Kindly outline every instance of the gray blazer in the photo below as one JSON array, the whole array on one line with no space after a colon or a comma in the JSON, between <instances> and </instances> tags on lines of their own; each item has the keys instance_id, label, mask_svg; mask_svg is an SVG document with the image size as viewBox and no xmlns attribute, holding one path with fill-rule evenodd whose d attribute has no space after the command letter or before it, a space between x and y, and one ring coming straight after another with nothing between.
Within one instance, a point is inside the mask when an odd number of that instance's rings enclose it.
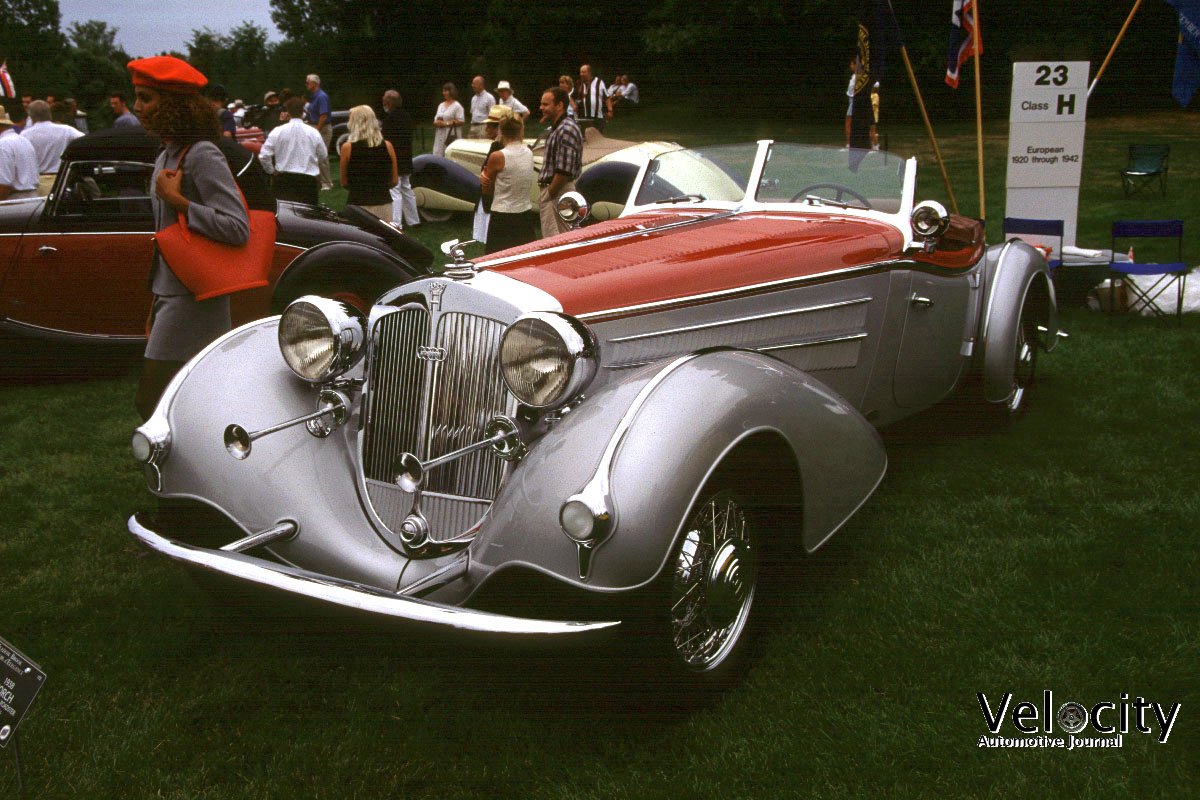
<instances>
[{"instance_id":1,"label":"gray blazer","mask_svg":"<svg viewBox=\"0 0 1200 800\"><path fill-rule=\"evenodd\" d=\"M224 156L216 145L206 140L194 143L186 154L181 193L191 201L187 213L187 222L189 229L210 239L232 245L243 245L249 238L249 220L242 197ZM161 170L178 168L182 146L170 145L158 157L151 180L151 198L156 231L160 231L176 221L178 215L172 207L156 195L154 185ZM159 296L174 296L191 294L156 251L152 268L150 286L153 293Z\"/></svg>"}]
</instances>

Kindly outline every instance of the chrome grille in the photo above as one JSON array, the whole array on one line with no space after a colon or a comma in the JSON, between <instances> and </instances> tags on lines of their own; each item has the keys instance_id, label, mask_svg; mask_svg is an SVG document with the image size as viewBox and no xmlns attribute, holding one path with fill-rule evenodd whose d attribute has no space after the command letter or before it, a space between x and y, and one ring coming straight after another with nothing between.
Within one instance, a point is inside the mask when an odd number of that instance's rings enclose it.
<instances>
[{"instance_id":1,"label":"chrome grille","mask_svg":"<svg viewBox=\"0 0 1200 800\"><path fill-rule=\"evenodd\" d=\"M364 434L364 473L368 479L390 483L395 479L391 469L399 455L405 452L418 453L417 446L423 363L415 357L418 348L428 342L429 315L424 309L412 308L398 311L380 320L375 332L374 355L371 371L371 407Z\"/></svg>"},{"instance_id":2,"label":"chrome grille","mask_svg":"<svg viewBox=\"0 0 1200 800\"><path fill-rule=\"evenodd\" d=\"M461 313L446 313L439 318L438 343L447 351L445 359L433 364L432 389L428 402L428 422L424 438L426 456L437 456L476 442L483 438L485 424L498 413L514 414L516 403L502 382L499 359L500 339L506 326L494 320ZM455 461L433 469L428 475L427 490L474 498L493 498L498 489L506 466L490 449L476 452Z\"/></svg>"},{"instance_id":3,"label":"chrome grille","mask_svg":"<svg viewBox=\"0 0 1200 800\"><path fill-rule=\"evenodd\" d=\"M374 330L368 389L368 414L362 435L362 468L370 502L380 520L395 533L412 507L411 496L394 484L394 466L399 456L407 451L427 460L483 439L485 425L495 414L515 414L516 401L504 386L499 369L499 346L505 325L495 320L463 313L445 313L436 317L437 335L432 337L430 312L416 307L396 311L378 320ZM426 477L421 509L429 520L433 539L453 538L479 519L497 493L507 465L487 449L431 469ZM442 360L417 358L421 349Z\"/></svg>"}]
</instances>

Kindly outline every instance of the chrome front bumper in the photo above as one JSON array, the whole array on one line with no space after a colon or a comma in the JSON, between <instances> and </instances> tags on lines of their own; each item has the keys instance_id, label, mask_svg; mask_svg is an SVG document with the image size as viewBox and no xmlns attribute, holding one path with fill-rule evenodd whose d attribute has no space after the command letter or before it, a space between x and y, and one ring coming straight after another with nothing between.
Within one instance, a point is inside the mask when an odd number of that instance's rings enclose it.
<instances>
[{"instance_id":1,"label":"chrome front bumper","mask_svg":"<svg viewBox=\"0 0 1200 800\"><path fill-rule=\"evenodd\" d=\"M256 586L272 589L339 607L417 624L477 633L530 637L586 634L613 628L621 623L615 621L585 622L541 620L495 614L439 604L241 554L197 547L166 539L146 527L133 514L126 526L138 542L152 550L185 565L237 579Z\"/></svg>"}]
</instances>

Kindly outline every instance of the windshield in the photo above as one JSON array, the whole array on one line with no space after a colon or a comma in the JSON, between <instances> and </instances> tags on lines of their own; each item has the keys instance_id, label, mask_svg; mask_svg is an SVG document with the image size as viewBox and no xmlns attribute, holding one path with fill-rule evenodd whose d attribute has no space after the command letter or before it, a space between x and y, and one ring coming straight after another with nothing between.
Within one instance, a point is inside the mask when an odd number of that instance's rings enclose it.
<instances>
[{"instance_id":1,"label":"windshield","mask_svg":"<svg viewBox=\"0 0 1200 800\"><path fill-rule=\"evenodd\" d=\"M662 154L651 161L635 199L635 205L672 202L682 202L690 200L740 202L744 197L758 148L755 143L673 151Z\"/></svg>"},{"instance_id":2,"label":"windshield","mask_svg":"<svg viewBox=\"0 0 1200 800\"><path fill-rule=\"evenodd\" d=\"M851 150L803 145L775 143L770 146L755 200L765 203L819 203L824 201L856 208L865 208L891 213L899 211L903 197L906 159L885 151Z\"/></svg>"},{"instance_id":3,"label":"windshield","mask_svg":"<svg viewBox=\"0 0 1200 800\"><path fill-rule=\"evenodd\" d=\"M782 143L771 143L767 151L758 185L751 191L749 183L759 151L757 143L677 150L662 154L651 161L635 197L634 205L700 202L741 203L745 198L765 204L792 203L867 209L894 214L902 209L908 163L906 158L889 152Z\"/></svg>"}]
</instances>

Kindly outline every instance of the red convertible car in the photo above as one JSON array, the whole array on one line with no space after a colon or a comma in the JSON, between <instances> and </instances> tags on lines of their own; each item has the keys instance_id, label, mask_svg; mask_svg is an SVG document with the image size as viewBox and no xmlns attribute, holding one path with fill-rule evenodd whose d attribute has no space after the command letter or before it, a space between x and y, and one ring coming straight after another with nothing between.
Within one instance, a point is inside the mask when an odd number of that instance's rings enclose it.
<instances>
[{"instance_id":1,"label":"red convertible car","mask_svg":"<svg viewBox=\"0 0 1200 800\"><path fill-rule=\"evenodd\" d=\"M44 198L0 202L0 332L60 341L107 344L142 341L151 298L146 282L154 243L149 182L159 145L144 133L109 130L83 136L68 145L52 194ZM235 323L263 317L299 296L311 293L336 296L365 310L383 290L427 273L433 256L424 246L354 206L340 214L323 207L281 201L277 205L277 239L269 287L240 293L232 299ZM244 171L259 169L250 154L229 142L227 156ZM258 204L243 182L243 189L252 205L274 204L269 188ZM292 265L298 255L318 246L302 264Z\"/></svg>"}]
</instances>

